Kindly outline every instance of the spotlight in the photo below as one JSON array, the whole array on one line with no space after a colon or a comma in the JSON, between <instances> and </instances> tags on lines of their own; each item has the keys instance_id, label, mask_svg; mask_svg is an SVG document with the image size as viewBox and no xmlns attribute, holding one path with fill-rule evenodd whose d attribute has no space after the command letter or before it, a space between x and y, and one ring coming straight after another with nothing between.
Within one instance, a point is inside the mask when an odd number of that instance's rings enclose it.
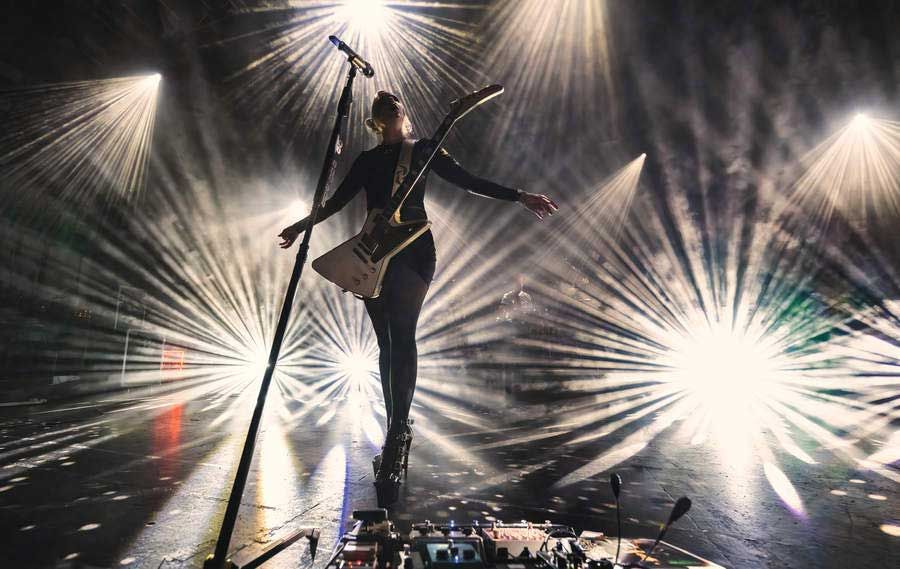
<instances>
[{"instance_id":1,"label":"spotlight","mask_svg":"<svg viewBox=\"0 0 900 569\"><path fill-rule=\"evenodd\" d=\"M871 120L866 114L862 113L857 113L852 120L851 125L856 128L868 128L871 124Z\"/></svg>"},{"instance_id":2,"label":"spotlight","mask_svg":"<svg viewBox=\"0 0 900 569\"><path fill-rule=\"evenodd\" d=\"M699 333L682 338L671 361L679 383L714 406L733 406L737 403L745 403L764 394L775 379L778 370L777 353L762 342L729 329L725 326L717 325Z\"/></svg>"},{"instance_id":3,"label":"spotlight","mask_svg":"<svg viewBox=\"0 0 900 569\"><path fill-rule=\"evenodd\" d=\"M4 124L6 132L15 133L15 137L0 137L0 160L4 165L4 178L12 187L27 186L37 189L50 188L81 206L89 206L95 196L100 195L110 201L134 196L143 190L156 110L160 74L153 74L55 84L9 92L3 95L2 105L15 105L17 118L15 124Z\"/></svg>"},{"instance_id":4,"label":"spotlight","mask_svg":"<svg viewBox=\"0 0 900 569\"><path fill-rule=\"evenodd\" d=\"M375 33L380 32L385 23L387 18L386 9L382 0L346 0L343 4L340 15L350 26L355 31L368 33L373 32Z\"/></svg>"},{"instance_id":5,"label":"spotlight","mask_svg":"<svg viewBox=\"0 0 900 569\"><path fill-rule=\"evenodd\" d=\"M264 373L268 366L268 354L263 346L257 346L243 356L243 369L246 373L255 377L259 377Z\"/></svg>"},{"instance_id":6,"label":"spotlight","mask_svg":"<svg viewBox=\"0 0 900 569\"><path fill-rule=\"evenodd\" d=\"M339 363L338 367L342 374L352 383L358 386L372 377L378 371L378 361L365 354L359 353L352 353L348 354L344 354Z\"/></svg>"}]
</instances>

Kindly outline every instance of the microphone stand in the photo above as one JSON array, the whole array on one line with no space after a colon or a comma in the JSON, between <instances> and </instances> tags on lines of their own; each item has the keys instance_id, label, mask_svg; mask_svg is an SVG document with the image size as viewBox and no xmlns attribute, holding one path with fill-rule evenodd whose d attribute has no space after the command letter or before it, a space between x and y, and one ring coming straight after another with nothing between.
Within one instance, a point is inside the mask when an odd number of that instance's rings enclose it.
<instances>
[{"instance_id":1,"label":"microphone stand","mask_svg":"<svg viewBox=\"0 0 900 569\"><path fill-rule=\"evenodd\" d=\"M257 567L302 537L308 537L311 554L314 558L319 535L318 528L301 529L284 538L277 540L258 555L240 563L226 557L252 460L258 431L267 394L280 351L298 284L306 263L312 232L327 188L333 179L338 155L342 147L341 132L348 119L352 98L352 83L358 71L351 61L347 77L338 105L334 127L330 137L322 170L319 177L308 224L298 251L276 328L258 397L217 541L214 553L205 560L203 569L232 569Z\"/></svg>"}]
</instances>

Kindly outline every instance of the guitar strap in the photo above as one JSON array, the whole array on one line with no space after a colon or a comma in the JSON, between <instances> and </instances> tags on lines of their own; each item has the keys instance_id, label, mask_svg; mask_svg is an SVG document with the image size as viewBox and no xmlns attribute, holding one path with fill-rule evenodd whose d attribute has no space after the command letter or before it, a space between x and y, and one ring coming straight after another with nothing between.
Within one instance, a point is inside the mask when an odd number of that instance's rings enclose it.
<instances>
[{"instance_id":1,"label":"guitar strap","mask_svg":"<svg viewBox=\"0 0 900 569\"><path fill-rule=\"evenodd\" d=\"M417 141L406 137L402 142L401 150L394 173L392 190L391 191L391 197L395 194L410 169L414 145ZM403 208L398 208L392 218L393 223L398 224L401 222L400 215L400 210Z\"/></svg>"}]
</instances>

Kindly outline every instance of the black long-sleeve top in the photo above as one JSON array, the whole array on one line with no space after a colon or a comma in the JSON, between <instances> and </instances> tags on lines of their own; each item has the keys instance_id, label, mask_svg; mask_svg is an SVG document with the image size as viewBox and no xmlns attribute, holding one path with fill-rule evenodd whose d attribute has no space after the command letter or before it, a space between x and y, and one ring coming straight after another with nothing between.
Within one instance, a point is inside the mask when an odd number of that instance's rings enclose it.
<instances>
[{"instance_id":1,"label":"black long-sleeve top","mask_svg":"<svg viewBox=\"0 0 900 569\"><path fill-rule=\"evenodd\" d=\"M366 193L367 210L381 209L387 206L391 196L394 172L403 144L399 142L394 144L383 144L361 153L356 159L341 184L330 198L326 200L319 212L317 223L323 221L340 210L364 188ZM442 178L459 187L474 193L506 201L518 201L519 191L476 176L467 171L445 150L441 148L402 205L400 212L401 220L427 219L424 203L428 171L434 171ZM401 253L393 260L408 263L428 282L434 274L435 251L433 238L429 230ZM411 164L415 164L426 149L421 140L414 145ZM309 220L305 218L299 222L303 228Z\"/></svg>"},{"instance_id":2,"label":"black long-sleeve top","mask_svg":"<svg viewBox=\"0 0 900 569\"><path fill-rule=\"evenodd\" d=\"M320 210L317 223L323 221L340 210L364 188L366 192L367 210L387 207L390 198L394 173L402 146L400 142L388 145L383 144L361 153L353 163L350 170L334 194L325 202ZM431 163L401 207L400 213L401 219L427 219L424 202L428 171L434 171L442 178L459 187L474 193L506 201L517 201L519 196L518 190L506 187L473 175L464 169L443 147L438 152ZM425 149L422 140L415 143L411 164L415 163Z\"/></svg>"}]
</instances>

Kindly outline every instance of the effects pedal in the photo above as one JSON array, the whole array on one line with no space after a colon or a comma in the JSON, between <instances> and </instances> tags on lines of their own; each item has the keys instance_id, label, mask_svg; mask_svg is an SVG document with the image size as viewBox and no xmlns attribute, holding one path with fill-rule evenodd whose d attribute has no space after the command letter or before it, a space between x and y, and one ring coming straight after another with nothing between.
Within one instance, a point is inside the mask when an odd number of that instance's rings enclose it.
<instances>
[{"instance_id":1,"label":"effects pedal","mask_svg":"<svg viewBox=\"0 0 900 569\"><path fill-rule=\"evenodd\" d=\"M409 547L403 554L403 569L449 569L458 567L470 569L479 569L488 566L482 538L478 533L478 524L458 526L451 522L449 525L436 525L427 520L423 523L414 524L409 535Z\"/></svg>"},{"instance_id":2,"label":"effects pedal","mask_svg":"<svg viewBox=\"0 0 900 569\"><path fill-rule=\"evenodd\" d=\"M387 511L383 509L354 511L352 515L355 522L351 530L343 535L330 560L324 567L340 569L358 568L363 569L383 569L394 566L396 551L402 547L402 541L398 533L394 532L394 526L387 516Z\"/></svg>"}]
</instances>

